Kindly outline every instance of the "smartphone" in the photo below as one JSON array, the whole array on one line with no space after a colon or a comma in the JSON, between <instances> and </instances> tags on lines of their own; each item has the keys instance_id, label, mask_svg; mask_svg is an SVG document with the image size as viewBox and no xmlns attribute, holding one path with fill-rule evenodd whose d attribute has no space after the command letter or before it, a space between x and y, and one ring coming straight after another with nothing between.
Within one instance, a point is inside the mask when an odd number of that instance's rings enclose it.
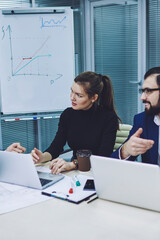
<instances>
[{"instance_id":1,"label":"smartphone","mask_svg":"<svg viewBox=\"0 0 160 240\"><path fill-rule=\"evenodd\" d=\"M95 189L94 180L92 179L88 179L86 182L84 187L83 190L90 190L94 191Z\"/></svg>"}]
</instances>

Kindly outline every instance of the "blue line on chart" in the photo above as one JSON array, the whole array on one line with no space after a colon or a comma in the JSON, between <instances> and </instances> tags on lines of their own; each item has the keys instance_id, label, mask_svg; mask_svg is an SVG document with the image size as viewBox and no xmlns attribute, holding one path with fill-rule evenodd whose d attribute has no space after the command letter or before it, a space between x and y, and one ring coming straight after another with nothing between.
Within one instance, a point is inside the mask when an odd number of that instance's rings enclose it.
<instances>
[{"instance_id":1,"label":"blue line on chart","mask_svg":"<svg viewBox=\"0 0 160 240\"><path fill-rule=\"evenodd\" d=\"M66 26L64 25L52 25L48 26L43 26L41 27L51 28L55 27L53 28L58 27L56 28L61 27L66 28Z\"/></svg>"},{"instance_id":2,"label":"blue line on chart","mask_svg":"<svg viewBox=\"0 0 160 240\"><path fill-rule=\"evenodd\" d=\"M64 75L62 74L56 74L59 76L53 80L50 80L50 81L51 86L54 82L55 81L62 77Z\"/></svg>"},{"instance_id":3,"label":"blue line on chart","mask_svg":"<svg viewBox=\"0 0 160 240\"><path fill-rule=\"evenodd\" d=\"M48 74L43 74L37 73L38 74L29 73L31 74L25 73L21 73L23 74L17 74L18 76L22 76L20 75L25 76L43 76L48 77L50 75ZM10 81L12 79L7 80ZM15 76L15 74L12 75Z\"/></svg>"},{"instance_id":4,"label":"blue line on chart","mask_svg":"<svg viewBox=\"0 0 160 240\"><path fill-rule=\"evenodd\" d=\"M49 54L47 55L41 55L37 56L32 59L22 67L13 74L14 77L19 71L20 71L28 65L33 61L38 58L45 57L49 57L53 55Z\"/></svg>"},{"instance_id":5,"label":"blue line on chart","mask_svg":"<svg viewBox=\"0 0 160 240\"><path fill-rule=\"evenodd\" d=\"M56 21L53 19L52 19L49 21L45 20L45 22L42 16L41 20L42 18L42 23L41 27L56 27L54 26L59 27L66 27L63 25L59 25L68 17L64 16L65 17L61 20Z\"/></svg>"},{"instance_id":6,"label":"blue line on chart","mask_svg":"<svg viewBox=\"0 0 160 240\"><path fill-rule=\"evenodd\" d=\"M56 74L59 76L54 80L57 80L63 76L62 74Z\"/></svg>"}]
</instances>

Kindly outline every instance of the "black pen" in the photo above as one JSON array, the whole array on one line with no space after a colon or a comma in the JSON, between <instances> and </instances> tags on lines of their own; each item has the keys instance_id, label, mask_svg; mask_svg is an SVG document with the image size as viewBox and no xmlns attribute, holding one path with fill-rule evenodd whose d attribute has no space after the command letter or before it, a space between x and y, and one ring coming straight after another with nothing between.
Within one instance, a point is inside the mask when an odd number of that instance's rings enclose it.
<instances>
[{"instance_id":1,"label":"black pen","mask_svg":"<svg viewBox=\"0 0 160 240\"><path fill-rule=\"evenodd\" d=\"M93 198L86 202L89 203L99 198L97 197L99 196L97 196Z\"/></svg>"}]
</instances>

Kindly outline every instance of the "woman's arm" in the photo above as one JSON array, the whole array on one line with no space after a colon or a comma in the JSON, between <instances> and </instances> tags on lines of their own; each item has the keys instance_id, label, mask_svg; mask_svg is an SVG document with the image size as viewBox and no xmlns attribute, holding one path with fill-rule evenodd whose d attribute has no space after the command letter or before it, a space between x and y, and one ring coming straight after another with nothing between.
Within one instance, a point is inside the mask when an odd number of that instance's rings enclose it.
<instances>
[{"instance_id":1,"label":"woman's arm","mask_svg":"<svg viewBox=\"0 0 160 240\"><path fill-rule=\"evenodd\" d=\"M50 145L44 152L49 152L52 157L52 159L54 159L58 157L63 151L63 148L66 143L67 137L67 109L61 114L58 126L58 129L55 137Z\"/></svg>"},{"instance_id":2,"label":"woman's arm","mask_svg":"<svg viewBox=\"0 0 160 240\"><path fill-rule=\"evenodd\" d=\"M112 112L108 113L110 114L105 121L102 131L101 142L100 144L99 151L98 151L100 156L108 156L108 157L112 154L115 142L117 130L118 128L118 119L116 115Z\"/></svg>"},{"instance_id":3,"label":"woman's arm","mask_svg":"<svg viewBox=\"0 0 160 240\"><path fill-rule=\"evenodd\" d=\"M35 148L31 151L31 155L33 160L35 164L38 163L40 163L50 161L52 160L52 157L50 153L46 152L42 153L41 151L36 148Z\"/></svg>"}]
</instances>

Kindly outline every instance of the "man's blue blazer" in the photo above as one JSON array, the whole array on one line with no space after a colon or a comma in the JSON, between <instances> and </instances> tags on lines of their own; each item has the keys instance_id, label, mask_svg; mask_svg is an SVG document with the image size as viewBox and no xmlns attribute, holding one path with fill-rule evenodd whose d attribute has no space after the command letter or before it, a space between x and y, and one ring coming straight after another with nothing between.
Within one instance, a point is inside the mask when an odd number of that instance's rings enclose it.
<instances>
[{"instance_id":1,"label":"man's blue blazer","mask_svg":"<svg viewBox=\"0 0 160 240\"><path fill-rule=\"evenodd\" d=\"M141 113L136 115L135 114L134 120L133 127L131 130L127 140L126 141L140 128L144 129L140 137L145 139L149 139L154 140L154 144L152 148L150 149L145 153L141 155L142 159L142 162L147 163L153 164L157 164L158 160L158 146L159 130L159 126L156 125L154 121L154 116L149 116L144 112ZM116 151L111 154L111 157L115 158L119 158L119 149L116 150ZM127 160L134 160L137 158L132 156Z\"/></svg>"}]
</instances>

